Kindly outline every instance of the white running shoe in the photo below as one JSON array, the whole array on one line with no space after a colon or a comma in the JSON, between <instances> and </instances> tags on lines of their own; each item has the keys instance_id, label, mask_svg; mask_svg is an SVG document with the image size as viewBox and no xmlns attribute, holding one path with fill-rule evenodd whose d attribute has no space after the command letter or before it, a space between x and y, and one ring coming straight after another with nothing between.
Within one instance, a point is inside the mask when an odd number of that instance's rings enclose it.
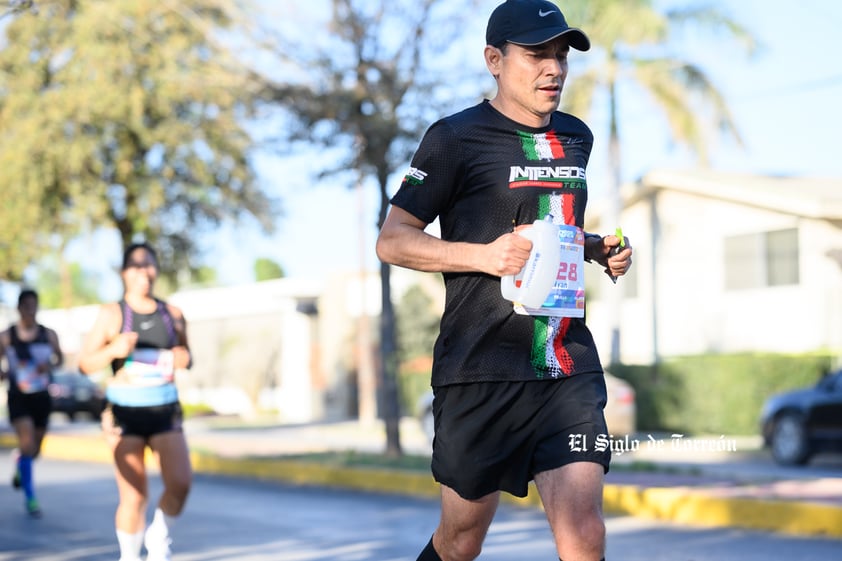
<instances>
[{"instance_id":1,"label":"white running shoe","mask_svg":"<svg viewBox=\"0 0 842 561\"><path fill-rule=\"evenodd\" d=\"M167 536L155 531L151 526L147 530L143 541L147 551L146 561L171 561L171 552L170 548L171 540Z\"/></svg>"},{"instance_id":2,"label":"white running shoe","mask_svg":"<svg viewBox=\"0 0 842 561\"><path fill-rule=\"evenodd\" d=\"M161 547L160 546L156 549L147 549L147 554L146 561L171 561L172 557L171 551L168 544L166 544Z\"/></svg>"},{"instance_id":3,"label":"white running shoe","mask_svg":"<svg viewBox=\"0 0 842 561\"><path fill-rule=\"evenodd\" d=\"M170 550L168 546L165 550L159 550L147 553L146 561L171 561L172 558Z\"/></svg>"}]
</instances>

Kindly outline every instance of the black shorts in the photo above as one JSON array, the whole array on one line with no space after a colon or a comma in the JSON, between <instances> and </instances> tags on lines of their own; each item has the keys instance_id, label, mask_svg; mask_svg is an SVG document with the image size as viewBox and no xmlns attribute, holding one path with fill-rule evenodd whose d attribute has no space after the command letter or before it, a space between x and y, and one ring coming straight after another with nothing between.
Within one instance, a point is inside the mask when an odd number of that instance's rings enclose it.
<instances>
[{"instance_id":1,"label":"black shorts","mask_svg":"<svg viewBox=\"0 0 842 561\"><path fill-rule=\"evenodd\" d=\"M183 413L179 402L164 405L136 407L124 406L108 403L102 415L102 427L106 433L119 436L137 436L147 439L152 436L159 434L176 431L182 431Z\"/></svg>"},{"instance_id":2,"label":"black shorts","mask_svg":"<svg viewBox=\"0 0 842 561\"><path fill-rule=\"evenodd\" d=\"M529 483L536 474L576 462L596 462L608 472L611 454L610 446L598 445L608 434L603 411L607 398L604 376L600 373L588 373L553 380L459 384L435 388L433 405L435 436L433 444L432 471L436 481L453 489L464 499L474 500L496 491L504 491L519 497L527 496Z\"/></svg>"},{"instance_id":3,"label":"black shorts","mask_svg":"<svg viewBox=\"0 0 842 561\"><path fill-rule=\"evenodd\" d=\"M18 391L9 391L7 400L10 423L20 418L31 417L34 427L46 429L48 425L49 417L52 410L52 402L51 397L48 392L44 391L29 394Z\"/></svg>"}]
</instances>

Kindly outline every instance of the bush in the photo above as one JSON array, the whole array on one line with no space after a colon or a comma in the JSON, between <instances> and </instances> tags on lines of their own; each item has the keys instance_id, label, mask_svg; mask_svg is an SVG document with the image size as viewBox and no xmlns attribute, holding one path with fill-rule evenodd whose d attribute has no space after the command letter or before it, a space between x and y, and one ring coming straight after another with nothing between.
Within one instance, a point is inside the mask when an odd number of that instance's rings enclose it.
<instances>
[{"instance_id":1,"label":"bush","mask_svg":"<svg viewBox=\"0 0 842 561\"><path fill-rule=\"evenodd\" d=\"M832 365L831 355L785 355L744 353L731 355L706 355L672 358L656 365L636 366L617 364L609 367L608 371L632 384L635 389L637 398L638 428L643 431L667 431L690 434L756 435L759 431L759 418L763 403L768 397L791 389L812 386Z\"/></svg>"},{"instance_id":2,"label":"bush","mask_svg":"<svg viewBox=\"0 0 842 561\"><path fill-rule=\"evenodd\" d=\"M214 415L215 413L214 409L208 405L204 404L183 403L182 401L181 405L184 417L187 418Z\"/></svg>"},{"instance_id":3,"label":"bush","mask_svg":"<svg viewBox=\"0 0 842 561\"><path fill-rule=\"evenodd\" d=\"M402 414L411 416L416 414L415 406L419 398L431 388L431 379L432 357L421 357L407 362L400 365L398 375L398 381L400 405Z\"/></svg>"}]
</instances>

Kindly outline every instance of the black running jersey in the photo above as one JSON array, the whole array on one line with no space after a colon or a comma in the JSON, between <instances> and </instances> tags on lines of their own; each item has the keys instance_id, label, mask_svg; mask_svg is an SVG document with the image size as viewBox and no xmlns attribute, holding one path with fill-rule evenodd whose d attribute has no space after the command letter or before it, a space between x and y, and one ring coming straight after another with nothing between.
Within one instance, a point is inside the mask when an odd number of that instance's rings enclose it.
<instances>
[{"instance_id":1,"label":"black running jersey","mask_svg":"<svg viewBox=\"0 0 842 561\"><path fill-rule=\"evenodd\" d=\"M10 371L10 378L9 391L13 393L31 393L35 391L47 391L47 385L51 378L50 374L41 375L34 372L36 366L40 361L34 356L33 347L40 346L45 350L49 349L52 355L52 348L49 342L46 326L39 324L35 338L30 341L24 341L19 338L16 324L12 324L9 330L11 347L15 356L11 362L17 366ZM20 375L26 376L27 380L19 380ZM21 384L32 387L21 387Z\"/></svg>"},{"instance_id":2,"label":"black running jersey","mask_svg":"<svg viewBox=\"0 0 842 561\"><path fill-rule=\"evenodd\" d=\"M410 169L391 203L428 223L439 217L442 239L457 242L489 243L518 226L529 224L550 214L562 216L565 224L583 227L587 200L586 167L594 139L586 123L571 115L555 111L547 128L530 128L503 116L486 101L434 123L426 133L413 158ZM534 380L602 371L600 359L584 319L516 315L510 302L501 297L499 277L478 273L445 273L446 303L434 351L433 386L482 381Z\"/></svg>"},{"instance_id":3,"label":"black running jersey","mask_svg":"<svg viewBox=\"0 0 842 561\"><path fill-rule=\"evenodd\" d=\"M156 310L148 314L141 314L131 309L124 299L119 302L122 315L121 333L130 332L136 332L138 336L136 348L170 349L178 344L177 337L172 317L163 301L158 300ZM112 362L112 369L115 374L126 360L118 359Z\"/></svg>"},{"instance_id":4,"label":"black running jersey","mask_svg":"<svg viewBox=\"0 0 842 561\"><path fill-rule=\"evenodd\" d=\"M16 324L11 324L9 331L11 345L15 352L19 360L32 360L33 358L29 345L38 343L43 344L49 344L46 327L38 323L38 328L37 333L34 339L30 341L25 341L21 340L18 334Z\"/></svg>"}]
</instances>

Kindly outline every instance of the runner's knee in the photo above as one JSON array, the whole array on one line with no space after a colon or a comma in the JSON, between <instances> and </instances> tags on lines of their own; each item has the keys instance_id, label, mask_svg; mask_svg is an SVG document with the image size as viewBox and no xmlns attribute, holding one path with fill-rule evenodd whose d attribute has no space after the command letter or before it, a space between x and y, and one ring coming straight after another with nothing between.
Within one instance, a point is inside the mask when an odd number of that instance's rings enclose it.
<instances>
[{"instance_id":1,"label":"runner's knee","mask_svg":"<svg viewBox=\"0 0 842 561\"><path fill-rule=\"evenodd\" d=\"M165 494L171 499L170 505L172 509L166 513L171 514L177 514L183 507L189 494L191 486L191 481L189 477L187 478L181 478L168 483L165 490ZM179 511L173 513L172 510Z\"/></svg>"},{"instance_id":2,"label":"runner's knee","mask_svg":"<svg viewBox=\"0 0 842 561\"><path fill-rule=\"evenodd\" d=\"M597 513L591 513L578 519L576 523L568 524L566 529L554 533L558 536L557 543L558 554L561 559L570 558L580 559L589 558L596 560L600 559L604 556L606 531L603 518Z\"/></svg>"},{"instance_id":3,"label":"runner's knee","mask_svg":"<svg viewBox=\"0 0 842 561\"><path fill-rule=\"evenodd\" d=\"M444 538L441 546L436 545L436 549L443 554L443 559L450 561L471 561L480 556L484 536L474 532L467 531L453 534Z\"/></svg>"}]
</instances>

